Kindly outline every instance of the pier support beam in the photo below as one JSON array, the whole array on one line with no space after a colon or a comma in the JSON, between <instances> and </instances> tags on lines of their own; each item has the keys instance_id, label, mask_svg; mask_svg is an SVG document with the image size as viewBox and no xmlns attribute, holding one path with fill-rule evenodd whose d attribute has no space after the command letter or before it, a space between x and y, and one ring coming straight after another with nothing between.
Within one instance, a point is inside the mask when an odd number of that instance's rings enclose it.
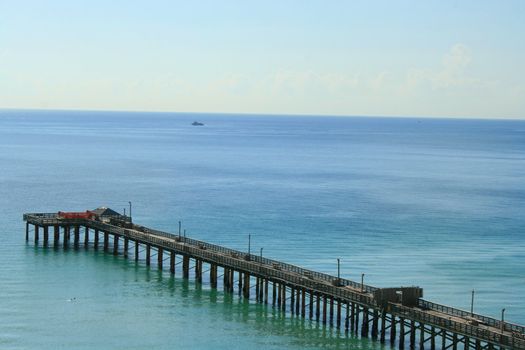
<instances>
[{"instance_id":1,"label":"pier support beam","mask_svg":"<svg viewBox=\"0 0 525 350\"><path fill-rule=\"evenodd\" d=\"M357 303L356 305L355 320L355 329L356 335L359 329L360 310L360 307Z\"/></svg>"},{"instance_id":2,"label":"pier support beam","mask_svg":"<svg viewBox=\"0 0 525 350\"><path fill-rule=\"evenodd\" d=\"M285 283L281 283L282 289L281 305L282 311L286 312L286 285Z\"/></svg>"},{"instance_id":3,"label":"pier support beam","mask_svg":"<svg viewBox=\"0 0 525 350\"><path fill-rule=\"evenodd\" d=\"M26 233L25 237L26 241L29 241L29 223L30 222L26 221Z\"/></svg>"},{"instance_id":4,"label":"pier support beam","mask_svg":"<svg viewBox=\"0 0 525 350\"><path fill-rule=\"evenodd\" d=\"M363 313L361 331L361 337L366 338L368 337L369 329L369 319L368 308L364 307L363 308Z\"/></svg>"},{"instance_id":5,"label":"pier support beam","mask_svg":"<svg viewBox=\"0 0 525 350\"><path fill-rule=\"evenodd\" d=\"M419 324L420 328L420 337L419 335L420 350L422 350L424 349L425 335L425 328L424 324L420 322Z\"/></svg>"},{"instance_id":6,"label":"pier support beam","mask_svg":"<svg viewBox=\"0 0 525 350\"><path fill-rule=\"evenodd\" d=\"M63 243L64 250L65 249L67 249L69 244L70 234L70 226L64 226Z\"/></svg>"},{"instance_id":7,"label":"pier support beam","mask_svg":"<svg viewBox=\"0 0 525 350\"><path fill-rule=\"evenodd\" d=\"M352 302L350 306L350 328L351 332L354 332L355 330L355 303Z\"/></svg>"},{"instance_id":8,"label":"pier support beam","mask_svg":"<svg viewBox=\"0 0 525 350\"><path fill-rule=\"evenodd\" d=\"M210 280L211 288L216 289L217 287L217 265L213 264L211 264L210 269Z\"/></svg>"},{"instance_id":9,"label":"pier support beam","mask_svg":"<svg viewBox=\"0 0 525 350\"><path fill-rule=\"evenodd\" d=\"M430 337L431 345L431 350L435 350L436 349L435 345L435 341L436 333L435 328L433 325L431 328L431 339Z\"/></svg>"},{"instance_id":10,"label":"pier support beam","mask_svg":"<svg viewBox=\"0 0 525 350\"><path fill-rule=\"evenodd\" d=\"M174 251L171 251L170 254L170 272L171 274L175 274L175 267L176 255ZM212 278L209 279L212 281L212 288L216 288L216 269L216 265L212 265L212 269L213 271L213 266L215 266L215 280L214 281ZM213 287L213 280L214 282L215 281L215 287Z\"/></svg>"},{"instance_id":11,"label":"pier support beam","mask_svg":"<svg viewBox=\"0 0 525 350\"><path fill-rule=\"evenodd\" d=\"M123 250L124 258L126 258L127 260L128 256L129 244L129 239L128 237L124 237L124 252Z\"/></svg>"},{"instance_id":12,"label":"pier support beam","mask_svg":"<svg viewBox=\"0 0 525 350\"><path fill-rule=\"evenodd\" d=\"M399 321L400 328L399 341L399 347L400 349L404 349L405 337L405 323L404 318L400 318Z\"/></svg>"},{"instance_id":13,"label":"pier support beam","mask_svg":"<svg viewBox=\"0 0 525 350\"><path fill-rule=\"evenodd\" d=\"M135 261L138 261L139 260L139 256L140 252L139 253L140 245L139 241L135 241L135 248L134 257Z\"/></svg>"},{"instance_id":14,"label":"pier support beam","mask_svg":"<svg viewBox=\"0 0 525 350\"><path fill-rule=\"evenodd\" d=\"M391 323L390 328L391 326L390 333L390 342L391 346L393 346L395 345L396 335L396 324L397 324L395 315L391 315Z\"/></svg>"},{"instance_id":15,"label":"pier support beam","mask_svg":"<svg viewBox=\"0 0 525 350\"><path fill-rule=\"evenodd\" d=\"M281 290L282 288L281 283L277 283L278 290L277 301L277 305L279 309L281 308L282 298L282 290Z\"/></svg>"},{"instance_id":16,"label":"pier support beam","mask_svg":"<svg viewBox=\"0 0 525 350\"><path fill-rule=\"evenodd\" d=\"M415 348L415 341L416 331L415 322L416 321L412 320L410 322L410 348L413 349Z\"/></svg>"},{"instance_id":17,"label":"pier support beam","mask_svg":"<svg viewBox=\"0 0 525 350\"><path fill-rule=\"evenodd\" d=\"M46 248L48 245L49 237L48 226L43 226L43 231L44 241L43 243Z\"/></svg>"},{"instance_id":18,"label":"pier support beam","mask_svg":"<svg viewBox=\"0 0 525 350\"><path fill-rule=\"evenodd\" d=\"M202 268L203 264L202 260L196 259L195 260L195 278L198 283L202 283Z\"/></svg>"},{"instance_id":19,"label":"pier support beam","mask_svg":"<svg viewBox=\"0 0 525 350\"><path fill-rule=\"evenodd\" d=\"M163 248L159 247L158 250L157 255L158 269L161 270L163 269Z\"/></svg>"},{"instance_id":20,"label":"pier support beam","mask_svg":"<svg viewBox=\"0 0 525 350\"><path fill-rule=\"evenodd\" d=\"M379 316L378 315L378 311L375 309L374 308L372 319L372 327L371 336L373 340L377 339L378 335L378 320Z\"/></svg>"},{"instance_id":21,"label":"pier support beam","mask_svg":"<svg viewBox=\"0 0 525 350\"><path fill-rule=\"evenodd\" d=\"M59 241L60 227L58 225L54 225L54 240L53 245L56 249L58 247Z\"/></svg>"},{"instance_id":22,"label":"pier support beam","mask_svg":"<svg viewBox=\"0 0 525 350\"><path fill-rule=\"evenodd\" d=\"M79 247L80 235L80 226L76 225L74 227L74 247L75 249Z\"/></svg>"},{"instance_id":23,"label":"pier support beam","mask_svg":"<svg viewBox=\"0 0 525 350\"><path fill-rule=\"evenodd\" d=\"M330 298L329 305L330 305L329 316L329 320L330 326L333 326L334 314L334 300L331 296Z\"/></svg>"},{"instance_id":24,"label":"pier support beam","mask_svg":"<svg viewBox=\"0 0 525 350\"><path fill-rule=\"evenodd\" d=\"M39 227L38 225L34 225L34 241L35 245L37 245L39 240Z\"/></svg>"},{"instance_id":25,"label":"pier support beam","mask_svg":"<svg viewBox=\"0 0 525 350\"><path fill-rule=\"evenodd\" d=\"M323 312L322 323L325 324L326 324L327 320L327 297L325 294L323 297Z\"/></svg>"},{"instance_id":26,"label":"pier support beam","mask_svg":"<svg viewBox=\"0 0 525 350\"><path fill-rule=\"evenodd\" d=\"M250 274L248 273L244 273L243 278L244 279L243 284L243 297L247 299L249 299L250 295Z\"/></svg>"},{"instance_id":27,"label":"pier support beam","mask_svg":"<svg viewBox=\"0 0 525 350\"><path fill-rule=\"evenodd\" d=\"M103 248L106 253L108 251L109 241L109 234L106 232L104 232L103 243Z\"/></svg>"},{"instance_id":28,"label":"pier support beam","mask_svg":"<svg viewBox=\"0 0 525 350\"><path fill-rule=\"evenodd\" d=\"M268 279L265 279L264 284L264 303L267 304L268 304L269 281Z\"/></svg>"},{"instance_id":29,"label":"pier support beam","mask_svg":"<svg viewBox=\"0 0 525 350\"><path fill-rule=\"evenodd\" d=\"M190 260L189 256L185 255L183 257L183 278L188 279L189 277L189 264ZM225 270L225 277L226 275L226 268Z\"/></svg>"},{"instance_id":30,"label":"pier support beam","mask_svg":"<svg viewBox=\"0 0 525 350\"><path fill-rule=\"evenodd\" d=\"M99 231L98 229L94 229L94 249L97 250L98 250L99 240Z\"/></svg>"},{"instance_id":31,"label":"pier support beam","mask_svg":"<svg viewBox=\"0 0 525 350\"><path fill-rule=\"evenodd\" d=\"M116 235L112 236L114 237L113 242L113 255L118 255L119 241L119 235L114 234Z\"/></svg>"},{"instance_id":32,"label":"pier support beam","mask_svg":"<svg viewBox=\"0 0 525 350\"><path fill-rule=\"evenodd\" d=\"M337 309L336 320L336 324L337 328L341 328L341 301L339 300L337 300Z\"/></svg>"},{"instance_id":33,"label":"pier support beam","mask_svg":"<svg viewBox=\"0 0 525 350\"><path fill-rule=\"evenodd\" d=\"M307 290L303 289L301 291L301 317L304 318L305 318L306 314L306 291Z\"/></svg>"},{"instance_id":34,"label":"pier support beam","mask_svg":"<svg viewBox=\"0 0 525 350\"><path fill-rule=\"evenodd\" d=\"M381 325L380 338L380 342L383 343L385 342L386 334L386 314L384 308L381 313Z\"/></svg>"},{"instance_id":35,"label":"pier support beam","mask_svg":"<svg viewBox=\"0 0 525 350\"><path fill-rule=\"evenodd\" d=\"M150 266L151 262L151 245L146 243L146 265L149 266Z\"/></svg>"},{"instance_id":36,"label":"pier support beam","mask_svg":"<svg viewBox=\"0 0 525 350\"><path fill-rule=\"evenodd\" d=\"M316 303L316 321L319 322L321 317L321 298L319 294L317 294L315 295Z\"/></svg>"},{"instance_id":37,"label":"pier support beam","mask_svg":"<svg viewBox=\"0 0 525 350\"><path fill-rule=\"evenodd\" d=\"M84 246L87 250L89 243L89 227L87 226L85 226L84 239Z\"/></svg>"},{"instance_id":38,"label":"pier support beam","mask_svg":"<svg viewBox=\"0 0 525 350\"><path fill-rule=\"evenodd\" d=\"M229 283L230 271L228 268L224 267L223 270L223 286L225 291L229 291ZM183 256L183 275L185 274L184 261L185 256ZM185 278L187 278L186 276Z\"/></svg>"},{"instance_id":39,"label":"pier support beam","mask_svg":"<svg viewBox=\"0 0 525 350\"><path fill-rule=\"evenodd\" d=\"M314 293L311 289L308 294L309 296L309 318L310 320L313 319L314 313L314 297L315 299Z\"/></svg>"}]
</instances>

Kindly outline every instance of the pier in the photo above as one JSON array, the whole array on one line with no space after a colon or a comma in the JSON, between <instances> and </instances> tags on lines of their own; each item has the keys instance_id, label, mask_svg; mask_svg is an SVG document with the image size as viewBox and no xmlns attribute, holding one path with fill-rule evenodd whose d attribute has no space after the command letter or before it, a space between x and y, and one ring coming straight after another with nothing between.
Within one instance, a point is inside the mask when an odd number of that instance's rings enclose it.
<instances>
[{"instance_id":1,"label":"pier","mask_svg":"<svg viewBox=\"0 0 525 350\"><path fill-rule=\"evenodd\" d=\"M109 210L99 209L82 213L29 213L22 216L26 223L25 240L44 247L70 249L89 248L145 262L149 267L154 262L158 269L168 269L171 274L181 273L183 278L194 277L198 283L203 283L203 274L209 273L210 288L223 288L226 293L237 293L241 297L270 305L293 317L304 318L333 327L401 349L476 349L510 349L525 350L525 326L515 324L428 301L423 298L423 290L418 287L379 288L292 265L287 263L189 238L181 235L180 226L178 234L163 232L132 223L131 218Z\"/></svg>"}]
</instances>

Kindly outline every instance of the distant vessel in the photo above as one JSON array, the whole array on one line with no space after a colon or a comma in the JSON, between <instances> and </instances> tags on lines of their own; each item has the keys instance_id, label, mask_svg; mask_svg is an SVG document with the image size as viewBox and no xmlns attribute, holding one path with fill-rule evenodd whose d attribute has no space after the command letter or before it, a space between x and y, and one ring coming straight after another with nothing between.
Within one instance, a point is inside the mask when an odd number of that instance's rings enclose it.
<instances>
[{"instance_id":1,"label":"distant vessel","mask_svg":"<svg viewBox=\"0 0 525 350\"><path fill-rule=\"evenodd\" d=\"M204 123L198 122L199 121L195 121L191 124L194 126L204 126Z\"/></svg>"}]
</instances>

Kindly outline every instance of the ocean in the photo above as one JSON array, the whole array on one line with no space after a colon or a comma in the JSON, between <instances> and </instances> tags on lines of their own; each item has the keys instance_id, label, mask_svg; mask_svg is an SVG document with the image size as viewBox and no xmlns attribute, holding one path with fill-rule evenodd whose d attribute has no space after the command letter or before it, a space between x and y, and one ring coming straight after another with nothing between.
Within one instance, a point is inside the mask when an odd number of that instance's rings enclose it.
<instances>
[{"instance_id":1,"label":"ocean","mask_svg":"<svg viewBox=\"0 0 525 350\"><path fill-rule=\"evenodd\" d=\"M175 277L139 263L88 249L53 250L25 242L24 212L82 211L105 205L122 213L131 200L134 222L166 231L177 232L179 219L187 236L247 251L250 234L252 252L262 248L265 256L336 275L339 257L342 277L359 281L363 272L366 284L382 287L418 285L424 289L424 299L470 310L471 290L475 290L474 311L499 318L503 307L507 321L525 324L525 121L409 118L387 118L116 112L0 110L0 349L174 349L379 349L381 344L302 319L285 317L270 306L246 301L194 281L181 279L180 265ZM193 120L206 124L192 127Z\"/></svg>"}]
</instances>

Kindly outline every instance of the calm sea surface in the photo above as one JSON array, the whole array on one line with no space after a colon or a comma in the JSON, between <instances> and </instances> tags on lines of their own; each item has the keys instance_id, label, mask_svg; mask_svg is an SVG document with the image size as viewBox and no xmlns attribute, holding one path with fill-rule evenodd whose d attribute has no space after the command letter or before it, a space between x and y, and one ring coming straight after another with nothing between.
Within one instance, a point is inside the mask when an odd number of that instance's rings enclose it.
<instances>
[{"instance_id":1,"label":"calm sea surface","mask_svg":"<svg viewBox=\"0 0 525 350\"><path fill-rule=\"evenodd\" d=\"M420 285L427 299L469 310L471 290L476 289L475 311L497 317L505 306L507 320L525 324L525 122L506 121L307 117L35 111L0 111L0 349L262 349L380 349L378 344L342 334L311 322L284 317L271 308L242 300L181 278L180 270L175 278L141 264L91 250L50 250L25 243L22 213L90 209L105 205L121 212L132 200L134 222L175 233L180 219L189 236L246 251L249 232L252 236L252 250L263 247L265 256L334 274L340 257L342 276L356 280L365 272L365 282L377 286ZM206 123L203 127L190 126L193 119Z\"/></svg>"}]
</instances>

